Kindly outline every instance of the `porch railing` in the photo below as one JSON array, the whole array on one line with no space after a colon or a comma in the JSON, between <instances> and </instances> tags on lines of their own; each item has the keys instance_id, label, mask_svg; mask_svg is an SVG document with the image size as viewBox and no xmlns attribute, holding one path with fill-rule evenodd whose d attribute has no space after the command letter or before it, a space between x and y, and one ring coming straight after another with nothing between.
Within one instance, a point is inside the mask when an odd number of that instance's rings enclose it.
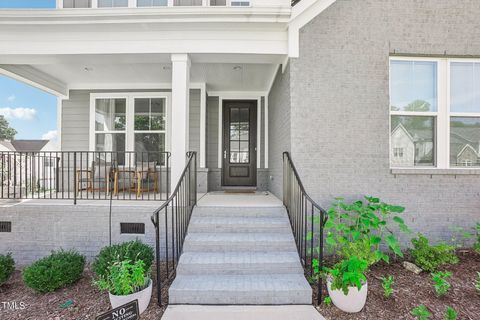
<instances>
[{"instance_id":1,"label":"porch railing","mask_svg":"<svg viewBox=\"0 0 480 320\"><path fill-rule=\"evenodd\" d=\"M172 281L175 275L178 262L183 249L183 246L193 209L197 202L197 177L196 152L189 152L187 155L187 163L176 186L168 200L158 209L152 215L151 219L156 231L156 267L157 289L157 301L160 306L162 302L161 292L164 282ZM162 268L166 273L166 277L162 280ZM164 257L164 266L160 263Z\"/></svg>"},{"instance_id":2,"label":"porch railing","mask_svg":"<svg viewBox=\"0 0 480 320\"><path fill-rule=\"evenodd\" d=\"M170 194L170 152L119 152L94 151L68 151L66 152L0 152L0 198L7 199L56 199L73 200L76 204L77 200L107 200L111 198L115 200L167 200Z\"/></svg>"},{"instance_id":3,"label":"porch railing","mask_svg":"<svg viewBox=\"0 0 480 320\"><path fill-rule=\"evenodd\" d=\"M323 268L323 242L324 234L323 230L327 217L325 210L316 203L307 193L299 176L295 166L288 152L283 152L283 203L287 209L298 252L305 271L305 275L310 279L311 284L316 284L316 295L315 304L320 304L322 300L322 283L321 278L317 273Z\"/></svg>"}]
</instances>

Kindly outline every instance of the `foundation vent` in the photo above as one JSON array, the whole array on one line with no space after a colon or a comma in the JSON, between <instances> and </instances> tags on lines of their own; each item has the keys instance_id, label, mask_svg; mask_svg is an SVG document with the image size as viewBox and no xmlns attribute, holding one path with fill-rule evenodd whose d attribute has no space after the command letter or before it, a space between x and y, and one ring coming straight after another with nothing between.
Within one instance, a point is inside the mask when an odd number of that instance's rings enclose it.
<instances>
[{"instance_id":1,"label":"foundation vent","mask_svg":"<svg viewBox=\"0 0 480 320\"><path fill-rule=\"evenodd\" d=\"M120 229L121 234L145 234L145 224L143 223L120 223Z\"/></svg>"}]
</instances>

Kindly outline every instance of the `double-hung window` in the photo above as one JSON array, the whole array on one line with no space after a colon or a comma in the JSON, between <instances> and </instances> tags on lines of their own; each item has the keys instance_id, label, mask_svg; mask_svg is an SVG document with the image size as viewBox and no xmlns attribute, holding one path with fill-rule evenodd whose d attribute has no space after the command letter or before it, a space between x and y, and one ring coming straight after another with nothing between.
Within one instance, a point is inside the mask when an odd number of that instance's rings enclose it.
<instances>
[{"instance_id":1,"label":"double-hung window","mask_svg":"<svg viewBox=\"0 0 480 320\"><path fill-rule=\"evenodd\" d=\"M443 169L465 167L480 167L480 61L461 60L442 58L417 58L391 57L390 62L390 163L392 168L410 168L427 167Z\"/></svg>"},{"instance_id":2,"label":"double-hung window","mask_svg":"<svg viewBox=\"0 0 480 320\"><path fill-rule=\"evenodd\" d=\"M128 0L98 0L98 6L99 8L118 7L128 7Z\"/></svg>"},{"instance_id":3,"label":"double-hung window","mask_svg":"<svg viewBox=\"0 0 480 320\"><path fill-rule=\"evenodd\" d=\"M125 152L134 152L138 162L154 161L159 164L163 165L165 161L164 153L168 148L168 123L167 118L169 107L170 93L104 93L100 94L91 94L90 101L91 122L90 151L105 152L105 156L111 152L115 153L120 165L133 160L133 158L125 157Z\"/></svg>"}]
</instances>

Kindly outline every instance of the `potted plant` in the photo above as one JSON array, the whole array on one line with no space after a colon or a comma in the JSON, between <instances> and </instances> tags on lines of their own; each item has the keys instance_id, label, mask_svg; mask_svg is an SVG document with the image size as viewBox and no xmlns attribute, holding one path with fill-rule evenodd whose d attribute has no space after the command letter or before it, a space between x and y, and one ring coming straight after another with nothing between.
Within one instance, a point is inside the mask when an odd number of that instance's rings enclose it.
<instances>
[{"instance_id":1,"label":"potted plant","mask_svg":"<svg viewBox=\"0 0 480 320\"><path fill-rule=\"evenodd\" d=\"M142 260L138 260L133 263L128 259L126 260L114 262L108 269L107 275L96 280L95 283L99 289L109 291L109 297L112 308L118 307L134 300L138 300L139 312L142 313L146 310L150 302L152 291L152 281L148 271L145 268L145 264Z\"/></svg>"},{"instance_id":2,"label":"potted plant","mask_svg":"<svg viewBox=\"0 0 480 320\"><path fill-rule=\"evenodd\" d=\"M366 302L368 290L368 285L365 273L367 271L368 265L367 261L353 257L352 258L343 260L334 265L332 268L327 268L327 289L332 302L340 309L345 312L352 313L358 312L362 310Z\"/></svg>"},{"instance_id":3,"label":"potted plant","mask_svg":"<svg viewBox=\"0 0 480 320\"><path fill-rule=\"evenodd\" d=\"M327 249L338 255L340 261L330 268L325 268L323 272L327 279L327 288L332 301L341 310L347 312L360 312L365 305L368 291L367 273L370 267L381 260L389 263L389 256L380 249L383 245L396 255L403 256L399 243L392 230L391 222L395 222L399 230L406 232L410 232L403 220L397 215L404 211L403 207L391 205L382 202L377 198L365 197L365 201L356 201L349 204L344 202L342 198L336 198L337 202L328 212L328 219L325 226Z\"/></svg>"}]
</instances>

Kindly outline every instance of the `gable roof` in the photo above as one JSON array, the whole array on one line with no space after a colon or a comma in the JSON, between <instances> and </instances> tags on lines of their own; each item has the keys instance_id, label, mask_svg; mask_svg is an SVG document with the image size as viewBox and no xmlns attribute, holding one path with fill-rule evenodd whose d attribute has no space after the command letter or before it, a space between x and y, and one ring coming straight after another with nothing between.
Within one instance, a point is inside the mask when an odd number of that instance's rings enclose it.
<instances>
[{"instance_id":1,"label":"gable roof","mask_svg":"<svg viewBox=\"0 0 480 320\"><path fill-rule=\"evenodd\" d=\"M0 141L0 145L1 145L12 151L15 151L15 148L10 141L2 140L4 141Z\"/></svg>"},{"instance_id":2,"label":"gable roof","mask_svg":"<svg viewBox=\"0 0 480 320\"><path fill-rule=\"evenodd\" d=\"M50 141L48 140L13 140L11 143L17 152L37 152L41 151L44 146Z\"/></svg>"}]
</instances>

